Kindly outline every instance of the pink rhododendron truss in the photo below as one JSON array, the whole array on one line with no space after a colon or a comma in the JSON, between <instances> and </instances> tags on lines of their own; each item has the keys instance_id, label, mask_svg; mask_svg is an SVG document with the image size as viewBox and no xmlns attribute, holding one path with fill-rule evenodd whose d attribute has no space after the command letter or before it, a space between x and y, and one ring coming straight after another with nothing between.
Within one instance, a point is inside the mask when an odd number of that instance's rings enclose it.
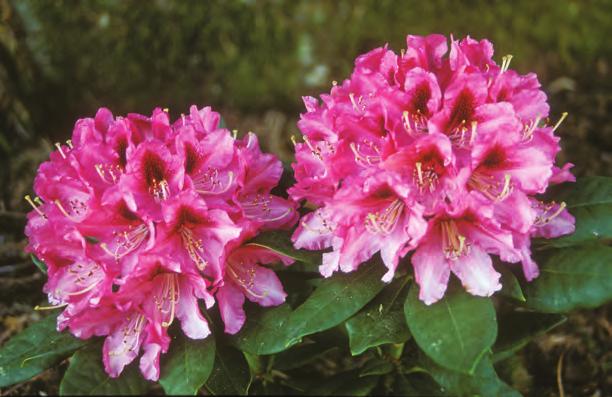
<instances>
[{"instance_id":1,"label":"pink rhododendron truss","mask_svg":"<svg viewBox=\"0 0 612 397\"><path fill-rule=\"evenodd\" d=\"M500 66L493 59L493 45L488 41L469 38L448 41L442 35L408 36L405 50L398 54L385 47L375 49L357 58L352 76L319 98L305 97L306 112L302 114L298 126L303 135L303 142L295 143L296 161L293 165L297 182L289 191L294 200L308 200L317 209L303 217L292 238L297 248L326 249L320 271L326 277L336 271L351 272L378 252L388 270L382 280L390 282L400 261L410 253L420 299L428 305L444 297L451 273L457 276L467 291L473 295L488 296L501 289L500 274L493 268L491 255L497 255L504 263L521 263L526 280L538 277L538 267L531 258L530 241L533 236L551 238L574 231L574 220L562 203L540 201L537 197L551 184L575 180L569 172L570 164L557 169L554 159L561 146L555 132L560 123L548 124L549 106L535 74L522 75L509 68L511 56L504 57Z\"/></svg>"},{"instance_id":2,"label":"pink rhododendron truss","mask_svg":"<svg viewBox=\"0 0 612 397\"><path fill-rule=\"evenodd\" d=\"M227 333L236 333L245 322L244 303L246 298L263 306L280 305L287 296L278 278L266 265L276 262L290 264L290 259L265 248L244 243L262 230L292 227L297 219L294 202L269 194L282 175L282 164L274 156L262 153L255 135L251 133L238 140L226 129L219 126L220 116L209 108L193 108L171 125L167 111L156 109L150 117L136 114L116 118L106 109L100 109L95 117L77 120L72 137L65 145L58 144L49 161L40 166L35 181L36 198L25 197L35 209L29 213L26 233L29 239L28 249L48 265L48 279L45 290L52 305L64 308L58 319L58 330L67 328L78 337L105 336L103 359L106 372L114 378L142 352L139 369L147 379L156 380L160 377L159 357L170 348L168 327L178 319L185 335L193 339L205 339L211 332L198 304L202 301L208 309L217 301Z\"/></svg>"}]
</instances>

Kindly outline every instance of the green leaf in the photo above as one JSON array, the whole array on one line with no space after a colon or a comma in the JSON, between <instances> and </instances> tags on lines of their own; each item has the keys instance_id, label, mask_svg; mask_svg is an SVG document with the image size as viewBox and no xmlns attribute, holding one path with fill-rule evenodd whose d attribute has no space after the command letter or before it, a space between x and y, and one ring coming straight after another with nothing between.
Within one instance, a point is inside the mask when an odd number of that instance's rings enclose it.
<instances>
[{"instance_id":1,"label":"green leaf","mask_svg":"<svg viewBox=\"0 0 612 397\"><path fill-rule=\"evenodd\" d=\"M307 300L292 313L287 327L290 335L289 342L300 341L302 337L334 327L353 315L374 298L382 289L385 284L380 280L386 269L378 258L362 265L359 270L346 274L337 274L330 278L323 281Z\"/></svg>"},{"instance_id":2,"label":"green leaf","mask_svg":"<svg viewBox=\"0 0 612 397\"><path fill-rule=\"evenodd\" d=\"M321 262L321 253L304 250L298 250L293 247L290 236L287 232L275 231L269 231L258 235L257 237L247 243L249 245L254 245L268 248L276 252L302 262L319 265Z\"/></svg>"},{"instance_id":3,"label":"green leaf","mask_svg":"<svg viewBox=\"0 0 612 397\"><path fill-rule=\"evenodd\" d=\"M550 240L539 240L541 245L551 247L568 247L596 241L606 241L612 239L612 177L586 177L577 180L577 182L564 184L556 188L549 196L558 202L564 201L569 211L576 219L576 230L573 234Z\"/></svg>"},{"instance_id":4,"label":"green leaf","mask_svg":"<svg viewBox=\"0 0 612 397\"><path fill-rule=\"evenodd\" d=\"M472 375L450 370L435 364L432 360L423 359L423 366L440 386L445 390L446 394L456 396L472 396L476 395L483 396L512 397L519 397L522 395L499 379L491 362L490 358L488 356L481 358Z\"/></svg>"},{"instance_id":5,"label":"green leaf","mask_svg":"<svg viewBox=\"0 0 612 397\"><path fill-rule=\"evenodd\" d=\"M180 333L178 337L172 340L168 354L165 356L161 369L161 377L159 381L166 393L170 395L195 395L207 380L213 369L213 365L215 360L215 340L212 334L202 340L192 340Z\"/></svg>"},{"instance_id":6,"label":"green leaf","mask_svg":"<svg viewBox=\"0 0 612 397\"><path fill-rule=\"evenodd\" d=\"M47 273L47 267L45 263L39 259L36 255L32 254L30 256L32 260L35 265L42 273L46 275Z\"/></svg>"},{"instance_id":7,"label":"green leaf","mask_svg":"<svg viewBox=\"0 0 612 397\"><path fill-rule=\"evenodd\" d=\"M502 290L499 292L503 295L516 300L520 302L525 302L526 300L519 282L517 278L511 270L509 269L507 264L500 264L499 266L495 266L495 269L500 272L501 278Z\"/></svg>"},{"instance_id":8,"label":"green leaf","mask_svg":"<svg viewBox=\"0 0 612 397\"><path fill-rule=\"evenodd\" d=\"M382 359L375 358L368 361L360 371L359 377L371 376L376 375L385 375L392 372L395 367L392 363Z\"/></svg>"},{"instance_id":9,"label":"green leaf","mask_svg":"<svg viewBox=\"0 0 612 397\"><path fill-rule=\"evenodd\" d=\"M284 350L290 346L286 346L288 337L287 332L287 324L292 311L288 304L284 304L274 308L264 308L254 305L249 305L252 309L247 311L247 320L241 331L231 339L232 343L239 349L254 355L261 355L277 353Z\"/></svg>"},{"instance_id":10,"label":"green leaf","mask_svg":"<svg viewBox=\"0 0 612 397\"><path fill-rule=\"evenodd\" d=\"M23 331L12 338L0 349L0 387L6 386L26 380L53 366L89 342L80 340L65 332L59 333L56 330L57 315L51 315L31 325Z\"/></svg>"},{"instance_id":11,"label":"green leaf","mask_svg":"<svg viewBox=\"0 0 612 397\"><path fill-rule=\"evenodd\" d=\"M566 317L562 315L530 312L513 311L508 313L498 314L499 326L499 334L493 349L493 363L507 358L526 345L529 341L538 336L547 332L565 321Z\"/></svg>"},{"instance_id":12,"label":"green leaf","mask_svg":"<svg viewBox=\"0 0 612 397\"><path fill-rule=\"evenodd\" d=\"M206 384L206 388L212 395L247 395L251 381L251 375L248 364L243 354L238 350L220 344L217 349L213 370Z\"/></svg>"},{"instance_id":13,"label":"green leaf","mask_svg":"<svg viewBox=\"0 0 612 397\"><path fill-rule=\"evenodd\" d=\"M540 267L540 276L533 281L525 284L523 290L527 299L527 306L538 311L549 312L564 312L583 307L596 307L612 299L612 247L600 245L595 245L576 248L567 248L558 250L544 260L538 259Z\"/></svg>"},{"instance_id":14,"label":"green leaf","mask_svg":"<svg viewBox=\"0 0 612 397\"><path fill-rule=\"evenodd\" d=\"M341 323L362 308L378 294L385 284L380 280L385 270L379 260L375 260L361 266L360 270L346 274L337 274L322 281L312 294L307 298L305 302L293 311L285 304L273 309L257 309L249 311L246 323L241 332L233 338L233 343L240 349L252 354L261 355L278 353L300 342L303 337L312 334L329 329Z\"/></svg>"},{"instance_id":15,"label":"green leaf","mask_svg":"<svg viewBox=\"0 0 612 397\"><path fill-rule=\"evenodd\" d=\"M420 348L432 359L438 364L456 371L473 373L482 355L489 350L495 341L497 333L497 325L494 307L490 299L472 296L460 288L448 291L440 301L428 306L418 299L418 288L414 285L410 290L404 306L406 320L411 333Z\"/></svg>"},{"instance_id":16,"label":"green leaf","mask_svg":"<svg viewBox=\"0 0 612 397\"><path fill-rule=\"evenodd\" d=\"M110 378L106 373L104 369L101 355L102 351L102 342L91 344L76 352L70 360L70 364L61 382L59 391L61 395L141 395L145 394L148 388L148 383L143 377L139 370L137 361L126 367L120 376L116 378Z\"/></svg>"},{"instance_id":17,"label":"green leaf","mask_svg":"<svg viewBox=\"0 0 612 397\"><path fill-rule=\"evenodd\" d=\"M408 340L410 336L403 312L403 304L408 290L407 285L410 278L404 277L395 280L389 285L384 288L382 292L361 311L345 323L349 338L349 342L352 355L359 355L369 348L389 343L394 344L402 343Z\"/></svg>"}]
</instances>

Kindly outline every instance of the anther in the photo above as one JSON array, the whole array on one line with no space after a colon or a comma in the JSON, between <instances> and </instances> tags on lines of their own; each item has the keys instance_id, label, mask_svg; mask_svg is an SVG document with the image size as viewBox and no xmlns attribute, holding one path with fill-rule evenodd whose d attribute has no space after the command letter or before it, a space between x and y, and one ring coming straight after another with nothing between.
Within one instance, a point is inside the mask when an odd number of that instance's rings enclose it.
<instances>
[{"instance_id":1,"label":"anther","mask_svg":"<svg viewBox=\"0 0 612 397\"><path fill-rule=\"evenodd\" d=\"M66 142L66 144L70 147L68 148L73 149L73 144L71 140L69 138Z\"/></svg>"},{"instance_id":2,"label":"anther","mask_svg":"<svg viewBox=\"0 0 612 397\"><path fill-rule=\"evenodd\" d=\"M237 129L233 129L232 132L233 139L236 140L238 135L238 131Z\"/></svg>"},{"instance_id":3,"label":"anther","mask_svg":"<svg viewBox=\"0 0 612 397\"><path fill-rule=\"evenodd\" d=\"M26 195L24 198L40 216L45 217L45 215L35 204L32 200L30 196L31 195Z\"/></svg>"}]
</instances>

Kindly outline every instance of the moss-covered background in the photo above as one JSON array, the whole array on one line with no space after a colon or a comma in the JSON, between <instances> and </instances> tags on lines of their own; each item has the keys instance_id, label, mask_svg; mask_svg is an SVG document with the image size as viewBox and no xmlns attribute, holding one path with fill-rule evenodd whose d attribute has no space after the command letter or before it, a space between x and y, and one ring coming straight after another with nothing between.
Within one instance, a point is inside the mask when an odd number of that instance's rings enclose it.
<instances>
[{"instance_id":1,"label":"moss-covered background","mask_svg":"<svg viewBox=\"0 0 612 397\"><path fill-rule=\"evenodd\" d=\"M607 0L433 1L344 0L332 1L289 0L285 1L128 1L112 0L84 1L0 0L0 315L0 344L35 317L30 308L45 299L40 291L44 281L23 253L24 194L30 193L36 165L47 158L53 142L68 139L76 118L93 115L99 106L109 107L116 115L131 112L149 113L154 106L168 107L174 119L191 104L210 105L223 114L229 127L259 133L266 149L291 160L290 135L297 133L295 122L302 107L300 97L328 91L332 80L340 81L350 73L354 56L386 43L398 51L405 46L405 35L435 32L493 40L498 61L505 53L514 55L512 66L522 72L536 71L551 101L553 120L566 110L570 115L559 131L564 149L558 160L575 162L575 174L612 175L611 78L612 2ZM557 395L556 365L562 351L567 353L562 374L567 395L605 396L611 394L611 329L606 306L596 312L575 313L564 327L528 347L514 373L504 375L520 389L532 396ZM57 392L59 368L9 392Z\"/></svg>"}]
</instances>

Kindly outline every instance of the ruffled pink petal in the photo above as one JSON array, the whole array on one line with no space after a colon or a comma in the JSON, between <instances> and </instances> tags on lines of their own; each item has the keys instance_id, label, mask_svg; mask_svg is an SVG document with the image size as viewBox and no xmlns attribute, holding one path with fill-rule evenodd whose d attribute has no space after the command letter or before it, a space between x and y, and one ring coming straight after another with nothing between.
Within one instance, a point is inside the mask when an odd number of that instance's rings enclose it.
<instances>
[{"instance_id":1,"label":"ruffled pink petal","mask_svg":"<svg viewBox=\"0 0 612 397\"><path fill-rule=\"evenodd\" d=\"M246 319L246 315L243 309L243 306L245 299L243 292L231 282L227 282L217 290L216 296L219 306L221 317L225 325L225 332L229 334L236 334L242 327Z\"/></svg>"},{"instance_id":2,"label":"ruffled pink petal","mask_svg":"<svg viewBox=\"0 0 612 397\"><path fill-rule=\"evenodd\" d=\"M449 260L449 264L452 272L458 276L464 286L470 294L480 296L490 296L495 292L503 288L499 282L501 275L493 268L490 256L478 246L472 245L469 249L468 253L454 260Z\"/></svg>"},{"instance_id":3,"label":"ruffled pink petal","mask_svg":"<svg viewBox=\"0 0 612 397\"><path fill-rule=\"evenodd\" d=\"M181 322L182 329L186 336L192 339L205 339L210 333L210 329L207 321L200 312L198 301L194 294L193 287L190 282L185 278L183 276L179 282L180 296L176 308L176 316Z\"/></svg>"},{"instance_id":4,"label":"ruffled pink petal","mask_svg":"<svg viewBox=\"0 0 612 397\"><path fill-rule=\"evenodd\" d=\"M160 354L162 349L160 345L154 343L144 344L144 352L140 360L139 367L141 372L146 379L155 382L159 380L160 372Z\"/></svg>"},{"instance_id":5,"label":"ruffled pink petal","mask_svg":"<svg viewBox=\"0 0 612 397\"><path fill-rule=\"evenodd\" d=\"M416 250L411 259L412 264L414 268L415 279L419 287L419 299L429 306L443 297L446 290L450 274L450 268L445 259L439 239L431 235L427 241L421 244Z\"/></svg>"}]
</instances>

